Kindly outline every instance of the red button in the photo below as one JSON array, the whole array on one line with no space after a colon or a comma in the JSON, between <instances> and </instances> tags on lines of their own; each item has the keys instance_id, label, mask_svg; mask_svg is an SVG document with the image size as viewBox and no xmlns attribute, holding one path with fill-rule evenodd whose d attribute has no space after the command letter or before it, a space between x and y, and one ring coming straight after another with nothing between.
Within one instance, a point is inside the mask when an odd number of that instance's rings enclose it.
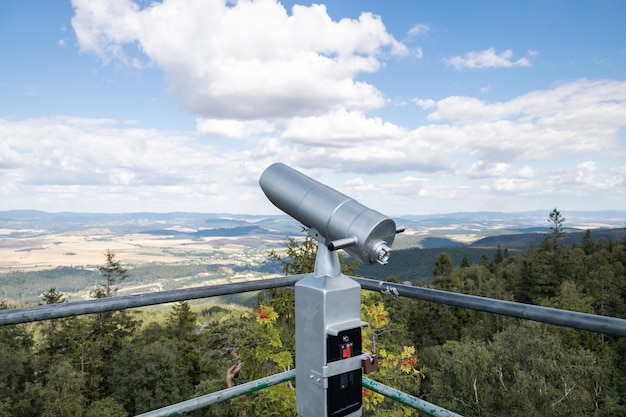
<instances>
[{"instance_id":1,"label":"red button","mask_svg":"<svg viewBox=\"0 0 626 417\"><path fill-rule=\"evenodd\" d=\"M342 346L341 353L342 359L350 358L351 356L351 344L346 344Z\"/></svg>"}]
</instances>

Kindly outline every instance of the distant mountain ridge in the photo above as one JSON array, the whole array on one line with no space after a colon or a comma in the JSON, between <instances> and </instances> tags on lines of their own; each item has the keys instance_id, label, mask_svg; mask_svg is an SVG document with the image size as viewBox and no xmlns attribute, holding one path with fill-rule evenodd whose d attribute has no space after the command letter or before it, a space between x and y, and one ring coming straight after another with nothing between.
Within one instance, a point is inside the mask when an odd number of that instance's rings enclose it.
<instances>
[{"instance_id":1,"label":"distant mountain ridge","mask_svg":"<svg viewBox=\"0 0 626 417\"><path fill-rule=\"evenodd\" d=\"M470 246L475 247L496 247L499 245L503 248L526 248L532 245L538 246L546 236L545 232L541 233L535 232L533 233L509 234L505 235L491 236L484 238L472 243ZM595 241L602 239L613 241L616 240L626 239L626 228L615 228L607 229L603 228L590 230L592 238ZM581 242L586 232L584 231L569 229L565 229L565 233L560 240L565 244L569 246L575 243Z\"/></svg>"},{"instance_id":2,"label":"distant mountain ridge","mask_svg":"<svg viewBox=\"0 0 626 417\"><path fill-rule=\"evenodd\" d=\"M43 229L55 231L69 231L90 228L106 227L116 232L135 233L150 233L156 230L166 230L173 227L186 228L192 228L197 230L210 229L222 229L253 226L289 231L299 229L296 222L285 215L245 215L222 213L204 213L182 212L156 213L147 212L127 213L85 213L63 212L55 213L33 210L11 210L9 211L0 211L0 228L24 228ZM167 233L174 234L175 230Z\"/></svg>"},{"instance_id":3,"label":"distant mountain ridge","mask_svg":"<svg viewBox=\"0 0 626 417\"><path fill-rule=\"evenodd\" d=\"M0 222L11 221L42 221L65 222L99 222L108 221L127 222L142 219L156 221L164 221L178 219L216 221L230 220L235 222L242 221L283 218L288 216L281 214L269 215L247 214L187 212L167 212L163 213L149 212L108 213L64 212L50 212L28 209L22 210L10 210L0 211ZM545 224L550 210L533 210L535 211L512 212L483 211L475 212L458 212L431 214L390 216L398 223L406 222L414 224L424 223L435 224L465 223L469 224L473 223L535 225ZM589 222L601 222L613 225L624 225L626 221L626 210L574 211L562 210L567 225Z\"/></svg>"},{"instance_id":4,"label":"distant mountain ridge","mask_svg":"<svg viewBox=\"0 0 626 417\"><path fill-rule=\"evenodd\" d=\"M544 229L550 227L547 220L551 210L535 210L520 212L491 212L487 211L475 212L455 212L442 214L410 215L402 216L395 221L405 221L412 224L426 224L435 225L456 224L504 225L516 225L520 227L540 226L545 225ZM569 227L582 227L590 223L599 223L604 227L623 227L626 222L626 210L577 211L562 210L561 213L566 220L565 225Z\"/></svg>"}]
</instances>

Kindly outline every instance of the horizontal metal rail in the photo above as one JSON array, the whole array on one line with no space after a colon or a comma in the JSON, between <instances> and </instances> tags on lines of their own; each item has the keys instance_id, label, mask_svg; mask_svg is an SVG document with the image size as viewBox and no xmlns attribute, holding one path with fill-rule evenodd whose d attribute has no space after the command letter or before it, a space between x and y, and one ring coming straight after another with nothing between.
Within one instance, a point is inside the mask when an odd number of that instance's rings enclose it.
<instances>
[{"instance_id":1,"label":"horizontal metal rail","mask_svg":"<svg viewBox=\"0 0 626 417\"><path fill-rule=\"evenodd\" d=\"M132 308L195 299L282 287L292 286L305 275L293 275L284 277L225 284L139 294L135 295L119 296L81 301L0 310L0 326L4 325L15 324L73 316Z\"/></svg>"},{"instance_id":2,"label":"horizontal metal rail","mask_svg":"<svg viewBox=\"0 0 626 417\"><path fill-rule=\"evenodd\" d=\"M179 416L183 413L206 407L213 404L257 391L295 378L295 369L294 369L246 383L192 399L138 415L135 417L172 417Z\"/></svg>"},{"instance_id":3,"label":"horizontal metal rail","mask_svg":"<svg viewBox=\"0 0 626 417\"><path fill-rule=\"evenodd\" d=\"M617 336L626 337L626 320L617 318L596 315L514 302L432 289L398 284L363 278L352 278L365 289L400 296L464 308L540 322Z\"/></svg>"},{"instance_id":4,"label":"horizontal metal rail","mask_svg":"<svg viewBox=\"0 0 626 417\"><path fill-rule=\"evenodd\" d=\"M615 318L514 302L426 288L398 284L364 278L352 277L363 289L464 308L573 328L617 336L626 337L626 320ZM252 291L289 286L293 285L306 274L301 274L277 278L165 291L55 304L0 310L0 326L15 324L131 308Z\"/></svg>"},{"instance_id":5,"label":"horizontal metal rail","mask_svg":"<svg viewBox=\"0 0 626 417\"><path fill-rule=\"evenodd\" d=\"M458 414L428 402L415 397L371 379L364 377L362 379L362 386L393 400L407 406L433 417L463 417Z\"/></svg>"}]
</instances>

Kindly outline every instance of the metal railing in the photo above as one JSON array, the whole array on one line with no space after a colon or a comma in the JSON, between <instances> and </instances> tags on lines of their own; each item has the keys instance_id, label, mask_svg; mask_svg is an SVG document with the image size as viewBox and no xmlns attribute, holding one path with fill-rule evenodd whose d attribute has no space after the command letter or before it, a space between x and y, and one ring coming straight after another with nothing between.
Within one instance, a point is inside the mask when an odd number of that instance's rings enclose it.
<instances>
[{"instance_id":1,"label":"metal railing","mask_svg":"<svg viewBox=\"0 0 626 417\"><path fill-rule=\"evenodd\" d=\"M352 277L363 289L380 292L387 295L401 296L431 302L524 319L622 337L626 337L626 320L501 300L368 279ZM55 304L0 310L0 326L16 324L139 307L253 291L292 286L306 274L276 278L166 291ZM174 416L275 385L295 378L295 370L291 370L274 375L142 414L140 417ZM431 416L460 417L455 413L364 377L363 386L412 408Z\"/></svg>"}]
</instances>

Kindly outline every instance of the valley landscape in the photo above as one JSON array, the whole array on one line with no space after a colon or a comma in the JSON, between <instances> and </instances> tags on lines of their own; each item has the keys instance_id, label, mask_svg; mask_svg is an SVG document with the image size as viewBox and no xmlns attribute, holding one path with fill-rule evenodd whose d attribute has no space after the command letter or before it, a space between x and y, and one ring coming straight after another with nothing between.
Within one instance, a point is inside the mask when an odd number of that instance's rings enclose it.
<instances>
[{"instance_id":1,"label":"valley landscape","mask_svg":"<svg viewBox=\"0 0 626 417\"><path fill-rule=\"evenodd\" d=\"M110 248L129 271L129 277L119 288L119 293L137 293L278 276L282 273L279 263L268 259L268 251L274 249L280 252L289 237L305 237L301 224L285 215L268 216L194 213L132 213L124 214L50 213L30 210L0 211L0 298L15 304L35 304L49 288L56 288L70 299L88 298L90 292L99 281L98 266L103 264L105 251ZM433 258L443 250L454 251L456 258L470 252L475 260L484 253L492 253L498 245L520 251L531 244L538 244L550 227L547 210L521 213L487 212L413 216L402 216L394 220L406 227L406 231L396 237L390 264L385 266L361 267L359 274L382 279L391 274L403 279L428 280ZM605 235L612 239L622 237L626 211L565 213L568 240L580 240L585 229L593 230L596 239ZM420 265L412 265L407 259Z\"/></svg>"}]
</instances>

